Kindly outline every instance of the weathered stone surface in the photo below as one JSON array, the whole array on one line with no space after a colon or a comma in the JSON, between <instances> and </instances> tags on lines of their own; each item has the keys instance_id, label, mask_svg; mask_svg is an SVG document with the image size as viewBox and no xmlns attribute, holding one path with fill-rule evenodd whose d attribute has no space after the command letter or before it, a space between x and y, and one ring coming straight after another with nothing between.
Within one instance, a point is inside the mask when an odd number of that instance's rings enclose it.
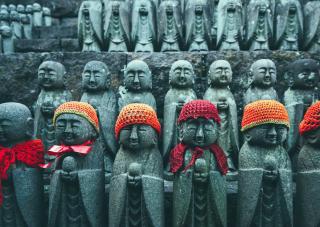
<instances>
[{"instance_id":1,"label":"weathered stone surface","mask_svg":"<svg viewBox=\"0 0 320 227\"><path fill-rule=\"evenodd\" d=\"M77 27L75 26L71 26L63 25L61 26L59 25L55 26L47 27L35 27L33 30L33 36L42 39L47 39L66 38L77 38Z\"/></svg>"},{"instance_id":2,"label":"weathered stone surface","mask_svg":"<svg viewBox=\"0 0 320 227\"><path fill-rule=\"evenodd\" d=\"M15 50L17 52L50 52L59 51L60 49L60 40L56 39L34 39L30 40L24 39L16 39L18 40L14 40Z\"/></svg>"},{"instance_id":3,"label":"weathered stone surface","mask_svg":"<svg viewBox=\"0 0 320 227\"><path fill-rule=\"evenodd\" d=\"M60 40L61 51L66 52L71 52L80 51L80 49L78 39L74 39L64 38Z\"/></svg>"}]
</instances>

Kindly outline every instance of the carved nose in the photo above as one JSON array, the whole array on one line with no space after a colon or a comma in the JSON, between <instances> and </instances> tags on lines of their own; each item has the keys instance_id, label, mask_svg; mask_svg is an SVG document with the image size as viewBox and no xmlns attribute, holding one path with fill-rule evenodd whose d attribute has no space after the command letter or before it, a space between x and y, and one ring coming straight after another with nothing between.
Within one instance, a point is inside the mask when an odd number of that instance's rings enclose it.
<instances>
[{"instance_id":1,"label":"carved nose","mask_svg":"<svg viewBox=\"0 0 320 227\"><path fill-rule=\"evenodd\" d=\"M140 81L139 80L138 74L135 74L134 81L133 80L134 84L139 84Z\"/></svg>"},{"instance_id":2,"label":"carved nose","mask_svg":"<svg viewBox=\"0 0 320 227\"><path fill-rule=\"evenodd\" d=\"M196 133L196 139L197 141L202 140L203 140L204 137L203 128L202 126L199 126Z\"/></svg>"},{"instance_id":3,"label":"carved nose","mask_svg":"<svg viewBox=\"0 0 320 227\"><path fill-rule=\"evenodd\" d=\"M70 123L68 123L67 122L66 127L64 131L64 133L72 133L72 128Z\"/></svg>"},{"instance_id":4,"label":"carved nose","mask_svg":"<svg viewBox=\"0 0 320 227\"><path fill-rule=\"evenodd\" d=\"M130 141L133 142L137 142L138 141L137 128L138 127L134 126L131 131L130 137Z\"/></svg>"},{"instance_id":5,"label":"carved nose","mask_svg":"<svg viewBox=\"0 0 320 227\"><path fill-rule=\"evenodd\" d=\"M95 79L93 74L92 76L91 74L89 82L91 83L95 83Z\"/></svg>"},{"instance_id":6,"label":"carved nose","mask_svg":"<svg viewBox=\"0 0 320 227\"><path fill-rule=\"evenodd\" d=\"M272 126L268 131L268 136L272 136L271 137L278 135L277 134L276 130L274 126Z\"/></svg>"}]
</instances>

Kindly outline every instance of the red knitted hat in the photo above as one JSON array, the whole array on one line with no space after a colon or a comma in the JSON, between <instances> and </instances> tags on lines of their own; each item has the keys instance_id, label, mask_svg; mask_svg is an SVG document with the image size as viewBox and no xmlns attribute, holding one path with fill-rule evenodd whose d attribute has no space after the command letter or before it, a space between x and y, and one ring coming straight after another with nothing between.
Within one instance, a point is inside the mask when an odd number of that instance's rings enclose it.
<instances>
[{"instance_id":1,"label":"red knitted hat","mask_svg":"<svg viewBox=\"0 0 320 227\"><path fill-rule=\"evenodd\" d=\"M119 135L121 130L121 129L129 125L138 124L144 124L149 125L156 130L159 135L161 131L161 126L158 120L157 115L153 108L148 105L140 103L132 103L123 107L117 119L115 127L115 134L117 139Z\"/></svg>"},{"instance_id":2,"label":"red knitted hat","mask_svg":"<svg viewBox=\"0 0 320 227\"><path fill-rule=\"evenodd\" d=\"M220 118L218 114L218 111L214 104L207 100L193 100L184 105L181 111L179 116L178 121L179 124L189 119L196 119L202 117L202 118L211 119L220 124L221 119Z\"/></svg>"},{"instance_id":3,"label":"red knitted hat","mask_svg":"<svg viewBox=\"0 0 320 227\"><path fill-rule=\"evenodd\" d=\"M272 123L273 124L281 124L287 126L289 129L289 117L286 108L280 102L273 100L260 100L253 102L245 106L243 115L241 132L254 127L260 125Z\"/></svg>"},{"instance_id":4,"label":"red knitted hat","mask_svg":"<svg viewBox=\"0 0 320 227\"><path fill-rule=\"evenodd\" d=\"M318 128L320 127L320 101L318 101L307 109L307 110L302 121L299 126L299 131L301 135L302 135L307 132Z\"/></svg>"}]
</instances>

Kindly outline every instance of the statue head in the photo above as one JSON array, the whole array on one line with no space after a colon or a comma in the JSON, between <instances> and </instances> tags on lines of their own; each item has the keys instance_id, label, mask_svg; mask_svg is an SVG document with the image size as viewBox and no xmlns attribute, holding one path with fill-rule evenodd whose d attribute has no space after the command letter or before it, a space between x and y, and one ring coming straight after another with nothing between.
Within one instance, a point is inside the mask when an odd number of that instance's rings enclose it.
<instances>
[{"instance_id":1,"label":"statue head","mask_svg":"<svg viewBox=\"0 0 320 227\"><path fill-rule=\"evenodd\" d=\"M110 76L111 78L110 72L107 66L107 65L102 62L98 61L89 61L85 66L82 75L82 86L84 90L94 92L107 90L110 86L111 80Z\"/></svg>"},{"instance_id":2,"label":"statue head","mask_svg":"<svg viewBox=\"0 0 320 227\"><path fill-rule=\"evenodd\" d=\"M11 38L13 34L12 32L12 28L10 26L4 25L5 26L1 26L0 29L2 36L3 37L7 38Z\"/></svg>"},{"instance_id":3,"label":"statue head","mask_svg":"<svg viewBox=\"0 0 320 227\"><path fill-rule=\"evenodd\" d=\"M50 8L46 7L43 7L42 9L44 17L45 16L51 16L51 12Z\"/></svg>"},{"instance_id":4,"label":"statue head","mask_svg":"<svg viewBox=\"0 0 320 227\"><path fill-rule=\"evenodd\" d=\"M316 61L312 59L299 59L290 64L289 67L287 75L286 74L289 84L289 86L293 88L294 89L312 89L316 87L319 81L319 63Z\"/></svg>"},{"instance_id":5,"label":"statue head","mask_svg":"<svg viewBox=\"0 0 320 227\"><path fill-rule=\"evenodd\" d=\"M38 3L34 3L32 7L33 7L33 12L41 12L42 10L42 8L40 4Z\"/></svg>"},{"instance_id":6,"label":"statue head","mask_svg":"<svg viewBox=\"0 0 320 227\"><path fill-rule=\"evenodd\" d=\"M277 76L276 67L274 63L274 62L269 59L261 59L256 61L251 65L250 70L250 74L252 78L252 85L256 87L265 88L269 88L273 86L276 82Z\"/></svg>"},{"instance_id":7,"label":"statue head","mask_svg":"<svg viewBox=\"0 0 320 227\"><path fill-rule=\"evenodd\" d=\"M147 16L149 12L149 8L148 1L141 1L141 3L139 5L139 14L142 16Z\"/></svg>"},{"instance_id":8,"label":"statue head","mask_svg":"<svg viewBox=\"0 0 320 227\"><path fill-rule=\"evenodd\" d=\"M21 14L20 17L22 25L23 24L30 24L30 18L25 14Z\"/></svg>"},{"instance_id":9,"label":"statue head","mask_svg":"<svg viewBox=\"0 0 320 227\"><path fill-rule=\"evenodd\" d=\"M180 141L185 144L191 147L207 147L217 142L218 136L218 126L221 120L218 114L218 111L214 104L206 100L193 100L183 106L178 119L178 123L180 128Z\"/></svg>"},{"instance_id":10,"label":"statue head","mask_svg":"<svg viewBox=\"0 0 320 227\"><path fill-rule=\"evenodd\" d=\"M254 145L260 147L266 147L264 148L272 147L283 144L286 139L289 126L289 117L287 111L283 105L277 101L273 100L259 100L249 104L245 106L242 122L242 126L241 131L244 133L245 139L250 145Z\"/></svg>"},{"instance_id":11,"label":"statue head","mask_svg":"<svg viewBox=\"0 0 320 227\"><path fill-rule=\"evenodd\" d=\"M3 10L9 11L8 10L8 6L4 4L3 3L0 7L0 11Z\"/></svg>"},{"instance_id":12,"label":"statue head","mask_svg":"<svg viewBox=\"0 0 320 227\"><path fill-rule=\"evenodd\" d=\"M20 4L18 4L17 7L17 12L20 13L25 13L25 9L24 5Z\"/></svg>"},{"instance_id":13,"label":"statue head","mask_svg":"<svg viewBox=\"0 0 320 227\"><path fill-rule=\"evenodd\" d=\"M195 76L193 68L190 62L189 62L185 60L178 60L172 64L169 74L169 83L172 87L183 88L191 88L194 84L195 80Z\"/></svg>"},{"instance_id":14,"label":"statue head","mask_svg":"<svg viewBox=\"0 0 320 227\"><path fill-rule=\"evenodd\" d=\"M232 80L232 76L233 72L232 71L231 66L228 61L222 60L216 60L218 61L214 61L210 66L208 74L208 83L213 87L217 86L218 87L224 87L228 86L231 82Z\"/></svg>"},{"instance_id":15,"label":"statue head","mask_svg":"<svg viewBox=\"0 0 320 227\"><path fill-rule=\"evenodd\" d=\"M57 108L54 114L53 123L55 127L55 132L56 138L59 144L69 145L80 145L86 142L91 141L95 141L99 134L99 123L97 115L95 110L90 104L82 102L73 102L65 102Z\"/></svg>"},{"instance_id":16,"label":"statue head","mask_svg":"<svg viewBox=\"0 0 320 227\"><path fill-rule=\"evenodd\" d=\"M8 9L8 10L11 14L12 11L16 11L16 6L13 4L9 4Z\"/></svg>"},{"instance_id":17,"label":"statue head","mask_svg":"<svg viewBox=\"0 0 320 227\"><path fill-rule=\"evenodd\" d=\"M112 1L112 11L113 15L119 16L117 15L119 15L120 3L117 1Z\"/></svg>"},{"instance_id":18,"label":"statue head","mask_svg":"<svg viewBox=\"0 0 320 227\"><path fill-rule=\"evenodd\" d=\"M29 109L24 105L19 103L9 102L0 104L0 145L7 147L10 147L14 145L19 143L24 142L32 138L33 132L33 121L31 113Z\"/></svg>"},{"instance_id":19,"label":"statue head","mask_svg":"<svg viewBox=\"0 0 320 227\"><path fill-rule=\"evenodd\" d=\"M39 85L44 89L46 89L51 90L49 89L63 88L64 86L64 81L66 73L65 67L61 63L53 61L45 61L39 66L38 71L38 77Z\"/></svg>"},{"instance_id":20,"label":"statue head","mask_svg":"<svg viewBox=\"0 0 320 227\"><path fill-rule=\"evenodd\" d=\"M0 11L0 20L7 21L11 18L10 17L8 10L2 9Z\"/></svg>"},{"instance_id":21,"label":"statue head","mask_svg":"<svg viewBox=\"0 0 320 227\"><path fill-rule=\"evenodd\" d=\"M20 14L16 11L11 11L10 13L10 17L11 21L21 22L19 21L21 21L20 16Z\"/></svg>"},{"instance_id":22,"label":"statue head","mask_svg":"<svg viewBox=\"0 0 320 227\"><path fill-rule=\"evenodd\" d=\"M157 147L158 143L158 137L161 131L161 127L157 117L156 113L153 108L145 104L138 103L134 103L123 107L117 119L115 127L115 134L121 146L125 149L129 150L133 152L139 152L139 150L150 149Z\"/></svg>"},{"instance_id":23,"label":"statue head","mask_svg":"<svg viewBox=\"0 0 320 227\"><path fill-rule=\"evenodd\" d=\"M124 83L127 90L135 92L151 90L152 88L152 77L151 72L148 66L144 61L138 60L132 60L127 66L124 72Z\"/></svg>"},{"instance_id":24,"label":"statue head","mask_svg":"<svg viewBox=\"0 0 320 227\"><path fill-rule=\"evenodd\" d=\"M26 8L26 13L31 14L33 13L33 6L31 5L27 5Z\"/></svg>"}]
</instances>

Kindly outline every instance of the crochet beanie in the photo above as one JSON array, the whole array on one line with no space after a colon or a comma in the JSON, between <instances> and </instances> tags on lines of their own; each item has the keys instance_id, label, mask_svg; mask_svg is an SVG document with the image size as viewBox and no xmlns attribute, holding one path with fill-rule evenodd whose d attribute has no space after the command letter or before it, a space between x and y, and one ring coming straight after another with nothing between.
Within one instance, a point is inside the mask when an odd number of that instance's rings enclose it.
<instances>
[{"instance_id":1,"label":"crochet beanie","mask_svg":"<svg viewBox=\"0 0 320 227\"><path fill-rule=\"evenodd\" d=\"M193 100L184 105L181 111L179 116L178 121L179 124L189 119L196 119L202 117L202 118L211 119L220 124L221 120L219 116L218 111L214 104L207 100Z\"/></svg>"},{"instance_id":2,"label":"crochet beanie","mask_svg":"<svg viewBox=\"0 0 320 227\"><path fill-rule=\"evenodd\" d=\"M289 122L289 118L288 113L284 105L277 101L273 100L259 100L254 102L253 102L245 106L241 126L242 126L241 131L244 131L259 125L268 124L278 124L287 126L289 128L290 123Z\"/></svg>"},{"instance_id":3,"label":"crochet beanie","mask_svg":"<svg viewBox=\"0 0 320 227\"><path fill-rule=\"evenodd\" d=\"M60 115L65 114L75 114L84 118L90 123L91 123L97 132L99 132L99 123L96 111L95 110L90 104L84 102L80 102L72 101L71 102L67 102L60 105L55 111L53 121L54 126L56 122L56 120Z\"/></svg>"},{"instance_id":4,"label":"crochet beanie","mask_svg":"<svg viewBox=\"0 0 320 227\"><path fill-rule=\"evenodd\" d=\"M320 128L320 101L318 101L307 109L307 110L302 121L299 126L299 131L301 135L302 135L307 132L318 128L319 126Z\"/></svg>"},{"instance_id":5,"label":"crochet beanie","mask_svg":"<svg viewBox=\"0 0 320 227\"><path fill-rule=\"evenodd\" d=\"M132 103L123 107L117 119L115 126L115 132L116 138L118 138L120 133L121 129L129 125L138 124L145 124L150 126L155 129L158 134L160 134L161 130L161 126L157 117L157 115L153 108L148 105L140 103Z\"/></svg>"}]
</instances>

